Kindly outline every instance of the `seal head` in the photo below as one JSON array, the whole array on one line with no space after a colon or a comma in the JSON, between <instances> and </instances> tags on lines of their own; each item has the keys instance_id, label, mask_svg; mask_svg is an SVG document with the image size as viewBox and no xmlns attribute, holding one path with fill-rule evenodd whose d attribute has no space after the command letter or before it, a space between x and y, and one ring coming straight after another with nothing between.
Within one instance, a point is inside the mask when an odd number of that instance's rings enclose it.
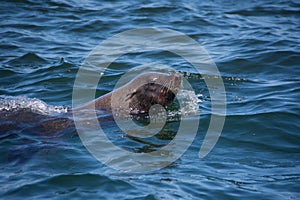
<instances>
[{"instance_id":1,"label":"seal head","mask_svg":"<svg viewBox=\"0 0 300 200\"><path fill-rule=\"evenodd\" d=\"M114 110L114 112L125 111L129 111L130 114L141 114L148 113L152 105L159 104L164 107L165 107L172 103L176 95L179 90L181 83L181 75L177 73L170 74L154 72L145 73L137 77L129 82L123 86L107 94L98 98L82 107L80 108L89 109L94 108L98 110Z\"/></svg>"},{"instance_id":2,"label":"seal head","mask_svg":"<svg viewBox=\"0 0 300 200\"><path fill-rule=\"evenodd\" d=\"M148 113L149 110L152 105L159 104L164 107L165 107L172 103L175 97L177 92L180 85L180 80L181 82L180 76L176 75L165 75L159 74L165 78L164 83L156 83L155 80L145 84L141 86L132 93L130 95L128 99L129 103L129 107L131 111L131 114Z\"/></svg>"}]
</instances>

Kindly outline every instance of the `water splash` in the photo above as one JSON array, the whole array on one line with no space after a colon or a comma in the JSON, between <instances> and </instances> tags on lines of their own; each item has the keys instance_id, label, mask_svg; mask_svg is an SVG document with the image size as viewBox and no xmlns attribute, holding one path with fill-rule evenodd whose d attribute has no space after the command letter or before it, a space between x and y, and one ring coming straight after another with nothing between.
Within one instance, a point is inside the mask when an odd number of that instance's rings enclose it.
<instances>
[{"instance_id":1,"label":"water splash","mask_svg":"<svg viewBox=\"0 0 300 200\"><path fill-rule=\"evenodd\" d=\"M195 95L194 91L186 90L182 90L181 92L177 94L177 98L180 99L181 99L181 106L177 105L180 107L175 106L173 109L172 104L169 108L168 106L167 115L167 121L178 121L180 120L180 116L195 116L199 115L199 108L200 104L203 100L203 95L201 94L197 94Z\"/></svg>"},{"instance_id":2,"label":"water splash","mask_svg":"<svg viewBox=\"0 0 300 200\"><path fill-rule=\"evenodd\" d=\"M180 97L182 100L182 106L178 112L182 115L190 115L197 114L199 110L199 103L200 103L203 101L201 100L202 94L199 94L195 95L194 91L187 90L183 90L179 95L179 99Z\"/></svg>"},{"instance_id":3,"label":"water splash","mask_svg":"<svg viewBox=\"0 0 300 200\"><path fill-rule=\"evenodd\" d=\"M39 99L35 98L29 98L20 96L16 97L12 96L0 96L0 112L1 110L10 111L14 111L23 110L25 109L35 113L42 114L51 114L64 113L68 112L69 108L65 106L55 106L49 105L43 101Z\"/></svg>"}]
</instances>

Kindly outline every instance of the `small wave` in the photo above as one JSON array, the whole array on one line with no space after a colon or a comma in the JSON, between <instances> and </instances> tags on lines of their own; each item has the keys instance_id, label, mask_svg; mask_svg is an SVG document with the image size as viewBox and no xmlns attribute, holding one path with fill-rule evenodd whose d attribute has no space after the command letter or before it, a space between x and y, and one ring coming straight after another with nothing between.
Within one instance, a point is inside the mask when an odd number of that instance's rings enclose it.
<instances>
[{"instance_id":1,"label":"small wave","mask_svg":"<svg viewBox=\"0 0 300 200\"><path fill-rule=\"evenodd\" d=\"M39 56L34 53L30 53L32 52L28 53L24 54L26 55L21 56L10 61L8 63L12 65L18 65L18 66L20 65L31 64L35 62L35 63L39 63L43 64L48 62L43 58Z\"/></svg>"},{"instance_id":2,"label":"small wave","mask_svg":"<svg viewBox=\"0 0 300 200\"><path fill-rule=\"evenodd\" d=\"M6 96L0 96L0 111L3 110L8 111L12 111L25 110L23 109L29 110L32 112L40 114L51 114L64 113L68 112L69 108L64 106L55 106L49 105L43 101L39 99L35 98L20 97Z\"/></svg>"},{"instance_id":3,"label":"small wave","mask_svg":"<svg viewBox=\"0 0 300 200\"><path fill-rule=\"evenodd\" d=\"M47 60L41 57L34 53L26 53L25 55L18 57L8 61L4 65L6 69L11 69L15 72L22 74L27 74L32 73L38 70L42 67L48 64L49 64Z\"/></svg>"}]
</instances>

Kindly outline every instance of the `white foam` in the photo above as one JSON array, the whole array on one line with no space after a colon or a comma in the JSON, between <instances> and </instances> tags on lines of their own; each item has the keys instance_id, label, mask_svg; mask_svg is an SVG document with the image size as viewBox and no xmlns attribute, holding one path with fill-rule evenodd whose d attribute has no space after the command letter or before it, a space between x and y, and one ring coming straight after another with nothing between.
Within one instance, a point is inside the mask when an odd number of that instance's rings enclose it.
<instances>
[{"instance_id":1,"label":"white foam","mask_svg":"<svg viewBox=\"0 0 300 200\"><path fill-rule=\"evenodd\" d=\"M32 112L42 114L49 114L64 113L68 112L68 107L62 106L55 106L49 105L43 101L39 99L35 98L30 98L19 96L16 97L12 96L0 96L0 110L13 111L15 111L24 109L29 110Z\"/></svg>"},{"instance_id":2,"label":"white foam","mask_svg":"<svg viewBox=\"0 0 300 200\"><path fill-rule=\"evenodd\" d=\"M195 95L194 91L186 90L182 90L177 94L177 98L180 102L181 106L180 106L179 110L172 110L168 111L167 115L169 118L173 118L179 115L187 116L200 114L199 113L199 103L201 103L202 102L201 97L202 99L202 94Z\"/></svg>"},{"instance_id":3,"label":"white foam","mask_svg":"<svg viewBox=\"0 0 300 200\"><path fill-rule=\"evenodd\" d=\"M194 91L187 90L183 90L179 95L182 100L181 102L182 106L179 111L181 115L191 115L199 113L199 103L202 101L198 98L202 96L200 95L195 95Z\"/></svg>"}]
</instances>

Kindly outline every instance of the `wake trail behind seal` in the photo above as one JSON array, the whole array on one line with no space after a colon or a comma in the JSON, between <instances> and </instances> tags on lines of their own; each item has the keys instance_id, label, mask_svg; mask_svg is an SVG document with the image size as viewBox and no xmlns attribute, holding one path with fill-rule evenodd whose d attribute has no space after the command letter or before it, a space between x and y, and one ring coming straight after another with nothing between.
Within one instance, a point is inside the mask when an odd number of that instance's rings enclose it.
<instances>
[{"instance_id":1,"label":"wake trail behind seal","mask_svg":"<svg viewBox=\"0 0 300 200\"><path fill-rule=\"evenodd\" d=\"M31 98L20 96L15 97L13 96L0 96L0 111L15 111L24 110L39 114L47 115L52 114L67 113L69 109L68 107L64 106L57 106L49 105L43 101L39 99L35 98Z\"/></svg>"}]
</instances>

